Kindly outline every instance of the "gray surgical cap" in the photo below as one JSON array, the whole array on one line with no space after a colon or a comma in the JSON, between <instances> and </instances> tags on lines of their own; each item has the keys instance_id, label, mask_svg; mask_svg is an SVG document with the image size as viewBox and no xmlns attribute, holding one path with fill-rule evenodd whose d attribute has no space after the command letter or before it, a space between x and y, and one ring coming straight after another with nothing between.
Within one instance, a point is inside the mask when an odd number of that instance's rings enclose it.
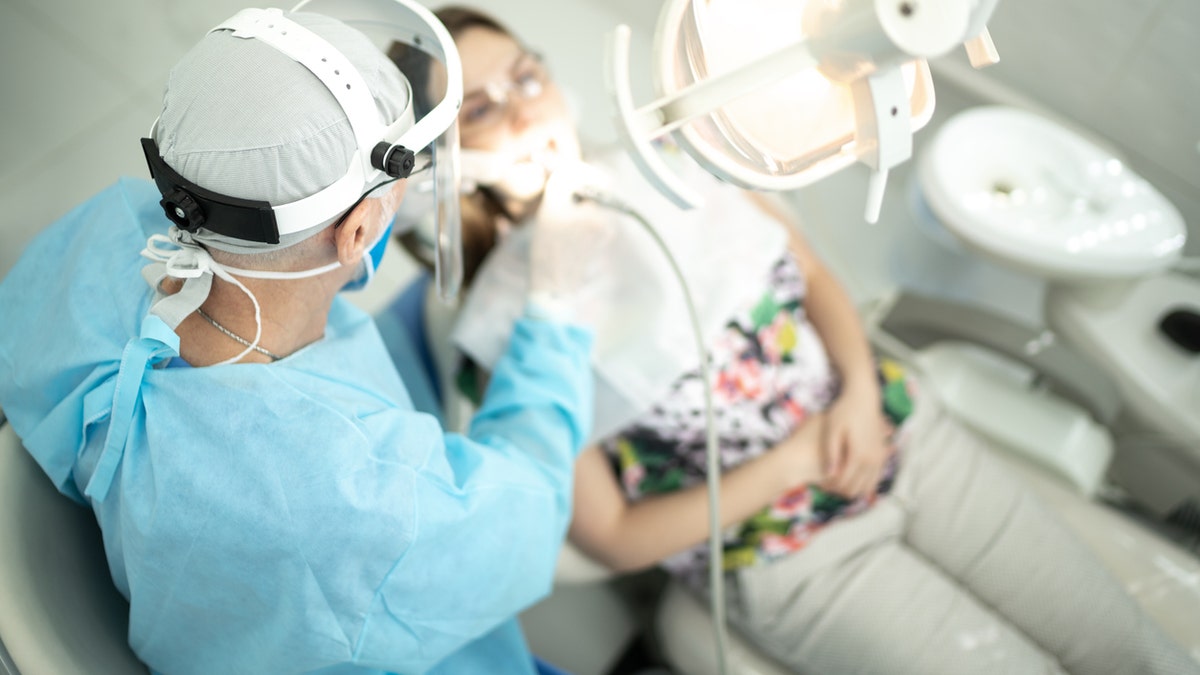
<instances>
[{"instance_id":1,"label":"gray surgical cap","mask_svg":"<svg viewBox=\"0 0 1200 675\"><path fill-rule=\"evenodd\" d=\"M230 197L265 201L277 207L312 195L345 176L356 147L355 135L347 116L323 83L306 67L258 39L235 38L230 31L215 31L205 36L170 72L154 137L165 162L185 178L202 187ZM407 81L387 56L361 33L332 18L317 14L284 12L285 16L323 38L353 63L372 92L383 124L395 122L409 105L410 89ZM321 226L285 237L278 245L260 244L219 236L201 229L196 238L220 248L240 252L284 248L321 230Z\"/></svg>"}]
</instances>

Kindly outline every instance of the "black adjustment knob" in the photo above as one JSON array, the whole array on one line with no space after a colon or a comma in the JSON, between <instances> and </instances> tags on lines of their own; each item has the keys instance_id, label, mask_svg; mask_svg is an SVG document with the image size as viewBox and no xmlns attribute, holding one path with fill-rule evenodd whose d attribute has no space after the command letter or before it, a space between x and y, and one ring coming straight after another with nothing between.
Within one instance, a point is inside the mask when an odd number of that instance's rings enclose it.
<instances>
[{"instance_id":1,"label":"black adjustment knob","mask_svg":"<svg viewBox=\"0 0 1200 675\"><path fill-rule=\"evenodd\" d=\"M166 194L160 203L167 218L181 229L190 232L194 232L204 224L206 217L203 209L191 194L180 188L176 187Z\"/></svg>"},{"instance_id":2,"label":"black adjustment knob","mask_svg":"<svg viewBox=\"0 0 1200 675\"><path fill-rule=\"evenodd\" d=\"M393 146L386 142L380 142L373 148L371 156L372 164L375 168L383 171L394 178L407 178L411 173L415 165L415 153L399 145Z\"/></svg>"}]
</instances>

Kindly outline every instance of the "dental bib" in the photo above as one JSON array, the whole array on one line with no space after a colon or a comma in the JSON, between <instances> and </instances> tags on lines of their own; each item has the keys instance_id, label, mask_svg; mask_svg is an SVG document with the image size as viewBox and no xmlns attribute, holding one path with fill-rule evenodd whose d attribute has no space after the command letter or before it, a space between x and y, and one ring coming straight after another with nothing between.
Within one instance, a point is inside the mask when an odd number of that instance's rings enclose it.
<instances>
[{"instance_id":1,"label":"dental bib","mask_svg":"<svg viewBox=\"0 0 1200 675\"><path fill-rule=\"evenodd\" d=\"M685 298L664 254L638 221L613 209L604 208L613 231L594 256L587 279L571 298L575 321L594 328L595 421L592 441L601 439L623 427L665 394L676 379L700 364ZM588 163L607 177L608 184L593 186L632 207L654 226L678 262L696 305L705 345L710 344L737 308L762 294L769 269L786 250L787 236L783 225L749 201L740 190L721 183L692 166L691 183L709 197L704 209L685 211L674 206L643 181L626 154L614 151ZM491 371L505 349L514 323L522 314L528 297L531 226L514 228L487 257L466 296L451 338L456 346L481 366Z\"/></svg>"}]
</instances>

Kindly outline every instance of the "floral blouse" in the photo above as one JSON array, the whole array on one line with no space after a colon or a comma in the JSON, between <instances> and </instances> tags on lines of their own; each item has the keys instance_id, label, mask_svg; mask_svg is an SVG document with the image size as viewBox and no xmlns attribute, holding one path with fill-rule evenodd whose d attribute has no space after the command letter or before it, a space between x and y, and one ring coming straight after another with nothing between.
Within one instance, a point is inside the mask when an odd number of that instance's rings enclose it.
<instances>
[{"instance_id":1,"label":"floral blouse","mask_svg":"<svg viewBox=\"0 0 1200 675\"><path fill-rule=\"evenodd\" d=\"M789 436L809 415L826 409L838 395L839 381L826 352L804 310L805 280L791 254L784 255L770 271L765 292L754 305L743 308L730 320L710 353L714 384L714 405L722 469L727 470L759 455ZM682 375L661 402L615 436L602 442L628 498L632 501L705 482L706 432L702 383L698 370ZM777 559L803 548L825 525L868 509L878 496L849 500L811 486L796 489L724 533L722 568L731 570ZM885 361L878 365L884 413L898 429L913 408L914 386L897 364ZM706 542L664 560L663 567L693 583L702 583L707 574L708 546ZM877 494L886 494L896 477L897 453L893 453L882 475Z\"/></svg>"}]
</instances>

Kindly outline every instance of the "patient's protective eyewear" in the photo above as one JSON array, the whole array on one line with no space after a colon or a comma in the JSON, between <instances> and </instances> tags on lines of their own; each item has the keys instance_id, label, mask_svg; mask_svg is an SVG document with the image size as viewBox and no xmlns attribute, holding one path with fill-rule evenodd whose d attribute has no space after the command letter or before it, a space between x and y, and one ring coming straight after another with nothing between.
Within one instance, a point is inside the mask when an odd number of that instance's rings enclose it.
<instances>
[{"instance_id":1,"label":"patient's protective eyewear","mask_svg":"<svg viewBox=\"0 0 1200 675\"><path fill-rule=\"evenodd\" d=\"M483 87L465 94L458 119L463 135L478 133L496 127L508 116L514 96L527 101L539 99L545 91L550 75L539 54L524 49L510 70L509 78L502 81L490 82Z\"/></svg>"}]
</instances>

